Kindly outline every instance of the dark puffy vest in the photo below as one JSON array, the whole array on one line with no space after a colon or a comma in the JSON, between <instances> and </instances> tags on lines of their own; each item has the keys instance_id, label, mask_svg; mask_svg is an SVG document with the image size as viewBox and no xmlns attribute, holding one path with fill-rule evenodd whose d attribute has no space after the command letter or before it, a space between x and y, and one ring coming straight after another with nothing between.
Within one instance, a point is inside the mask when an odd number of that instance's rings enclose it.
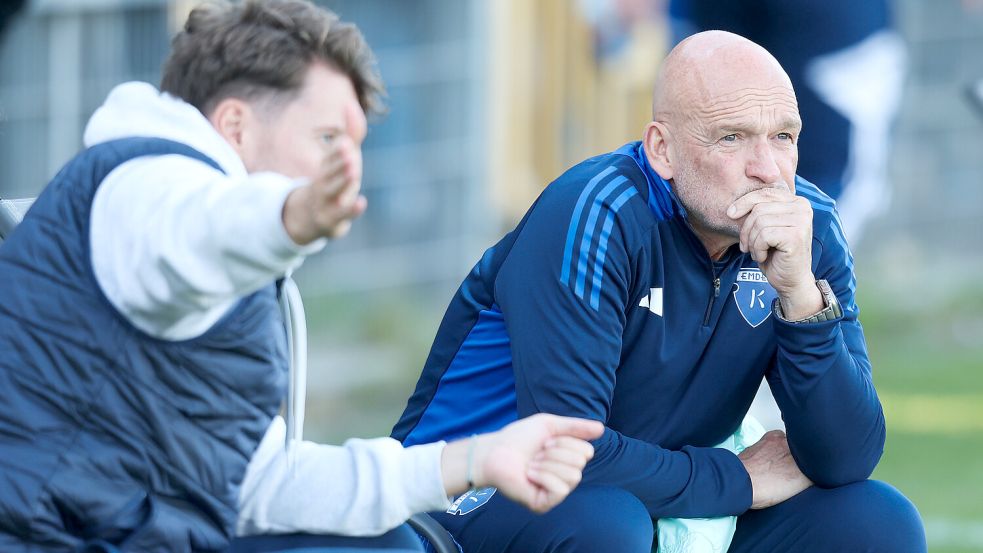
<instances>
[{"instance_id":1,"label":"dark puffy vest","mask_svg":"<svg viewBox=\"0 0 983 553\"><path fill-rule=\"evenodd\" d=\"M72 550L103 541L129 551L208 551L225 549L234 532L239 490L248 462L285 396L287 346L274 283L245 298L203 336L185 341L165 341L149 336L130 324L108 301L95 280L90 258L89 235L90 207L97 188L110 171L127 160L148 155L179 154L195 158L221 170L215 162L187 146L162 139L132 138L99 144L80 153L48 185L9 240L0 245L0 550Z\"/></svg>"}]
</instances>

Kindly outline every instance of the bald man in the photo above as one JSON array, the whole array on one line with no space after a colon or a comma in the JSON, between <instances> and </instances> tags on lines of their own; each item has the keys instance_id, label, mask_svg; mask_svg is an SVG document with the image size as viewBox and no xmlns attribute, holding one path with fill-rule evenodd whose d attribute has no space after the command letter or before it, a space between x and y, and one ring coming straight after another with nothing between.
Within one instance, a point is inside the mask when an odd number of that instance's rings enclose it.
<instances>
[{"instance_id":1,"label":"bald man","mask_svg":"<svg viewBox=\"0 0 983 553\"><path fill-rule=\"evenodd\" d=\"M831 551L917 552L926 550L923 526L913 505L888 484L867 480L883 452L885 427L854 299L853 262L831 199L795 174L801 122L790 80L772 55L757 45L729 32L706 32L687 39L668 55L654 88L654 116L641 140L578 164L549 185L516 228L485 253L450 304L415 392L392 434L408 446L492 429L537 411L599 419L606 427L580 488L548 515L536 516L490 488L469 491L438 517L468 552L648 552L652 546L654 518L740 516L730 552ZM738 428L764 375L783 411L788 435L774 431L739 455L715 447Z\"/></svg>"}]
</instances>

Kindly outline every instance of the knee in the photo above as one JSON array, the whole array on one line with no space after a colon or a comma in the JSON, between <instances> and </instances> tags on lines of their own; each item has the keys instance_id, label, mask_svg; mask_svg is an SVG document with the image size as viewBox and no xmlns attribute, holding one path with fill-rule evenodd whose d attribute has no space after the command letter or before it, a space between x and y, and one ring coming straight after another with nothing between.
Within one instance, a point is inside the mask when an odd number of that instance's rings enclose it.
<instances>
[{"instance_id":1,"label":"knee","mask_svg":"<svg viewBox=\"0 0 983 553\"><path fill-rule=\"evenodd\" d=\"M843 542L844 550L862 551L874 553L903 552L921 553L928 550L922 520L915 506L895 488L883 482L872 480L867 480L838 488L827 490L830 501L824 506L822 516L830 523L826 526Z\"/></svg>"},{"instance_id":2,"label":"knee","mask_svg":"<svg viewBox=\"0 0 983 553\"><path fill-rule=\"evenodd\" d=\"M609 551L650 553L653 542L654 531L653 522L642 502L632 494L619 488L607 487L585 487L576 490L556 509L564 511L558 514L568 521L557 543L556 552L566 552Z\"/></svg>"}]
</instances>

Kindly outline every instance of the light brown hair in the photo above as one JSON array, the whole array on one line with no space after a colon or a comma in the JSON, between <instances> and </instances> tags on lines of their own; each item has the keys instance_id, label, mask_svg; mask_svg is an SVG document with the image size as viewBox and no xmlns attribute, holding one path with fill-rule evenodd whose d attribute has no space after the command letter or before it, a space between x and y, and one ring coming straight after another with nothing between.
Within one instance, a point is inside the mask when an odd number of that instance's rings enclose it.
<instances>
[{"instance_id":1,"label":"light brown hair","mask_svg":"<svg viewBox=\"0 0 983 553\"><path fill-rule=\"evenodd\" d=\"M341 22L336 15L305 0L247 0L239 4L220 0L205 3L192 10L182 30L173 38L171 53L164 65L160 89L193 105L206 115L223 99L231 97L252 101L275 97L289 97L298 92L311 64L320 61L348 76L352 83L361 106L367 114L382 112L383 85L377 71L374 55L360 32L353 24Z\"/></svg>"}]
</instances>

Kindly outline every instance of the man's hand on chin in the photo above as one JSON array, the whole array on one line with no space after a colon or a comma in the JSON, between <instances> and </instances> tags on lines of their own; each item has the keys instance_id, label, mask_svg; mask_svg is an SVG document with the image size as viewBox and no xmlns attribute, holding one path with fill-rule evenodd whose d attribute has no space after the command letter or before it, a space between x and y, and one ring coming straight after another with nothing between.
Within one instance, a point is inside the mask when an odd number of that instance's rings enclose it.
<instances>
[{"instance_id":1,"label":"man's hand on chin","mask_svg":"<svg viewBox=\"0 0 983 553\"><path fill-rule=\"evenodd\" d=\"M822 310L825 305L821 293L815 284L815 277L811 270L812 256L811 250L813 210L807 199L795 195L783 182L775 186L755 190L740 197L728 208L727 215L737 221L744 219L741 225L739 243L741 251L749 252L778 294L785 319L793 321L806 318Z\"/></svg>"}]
</instances>

